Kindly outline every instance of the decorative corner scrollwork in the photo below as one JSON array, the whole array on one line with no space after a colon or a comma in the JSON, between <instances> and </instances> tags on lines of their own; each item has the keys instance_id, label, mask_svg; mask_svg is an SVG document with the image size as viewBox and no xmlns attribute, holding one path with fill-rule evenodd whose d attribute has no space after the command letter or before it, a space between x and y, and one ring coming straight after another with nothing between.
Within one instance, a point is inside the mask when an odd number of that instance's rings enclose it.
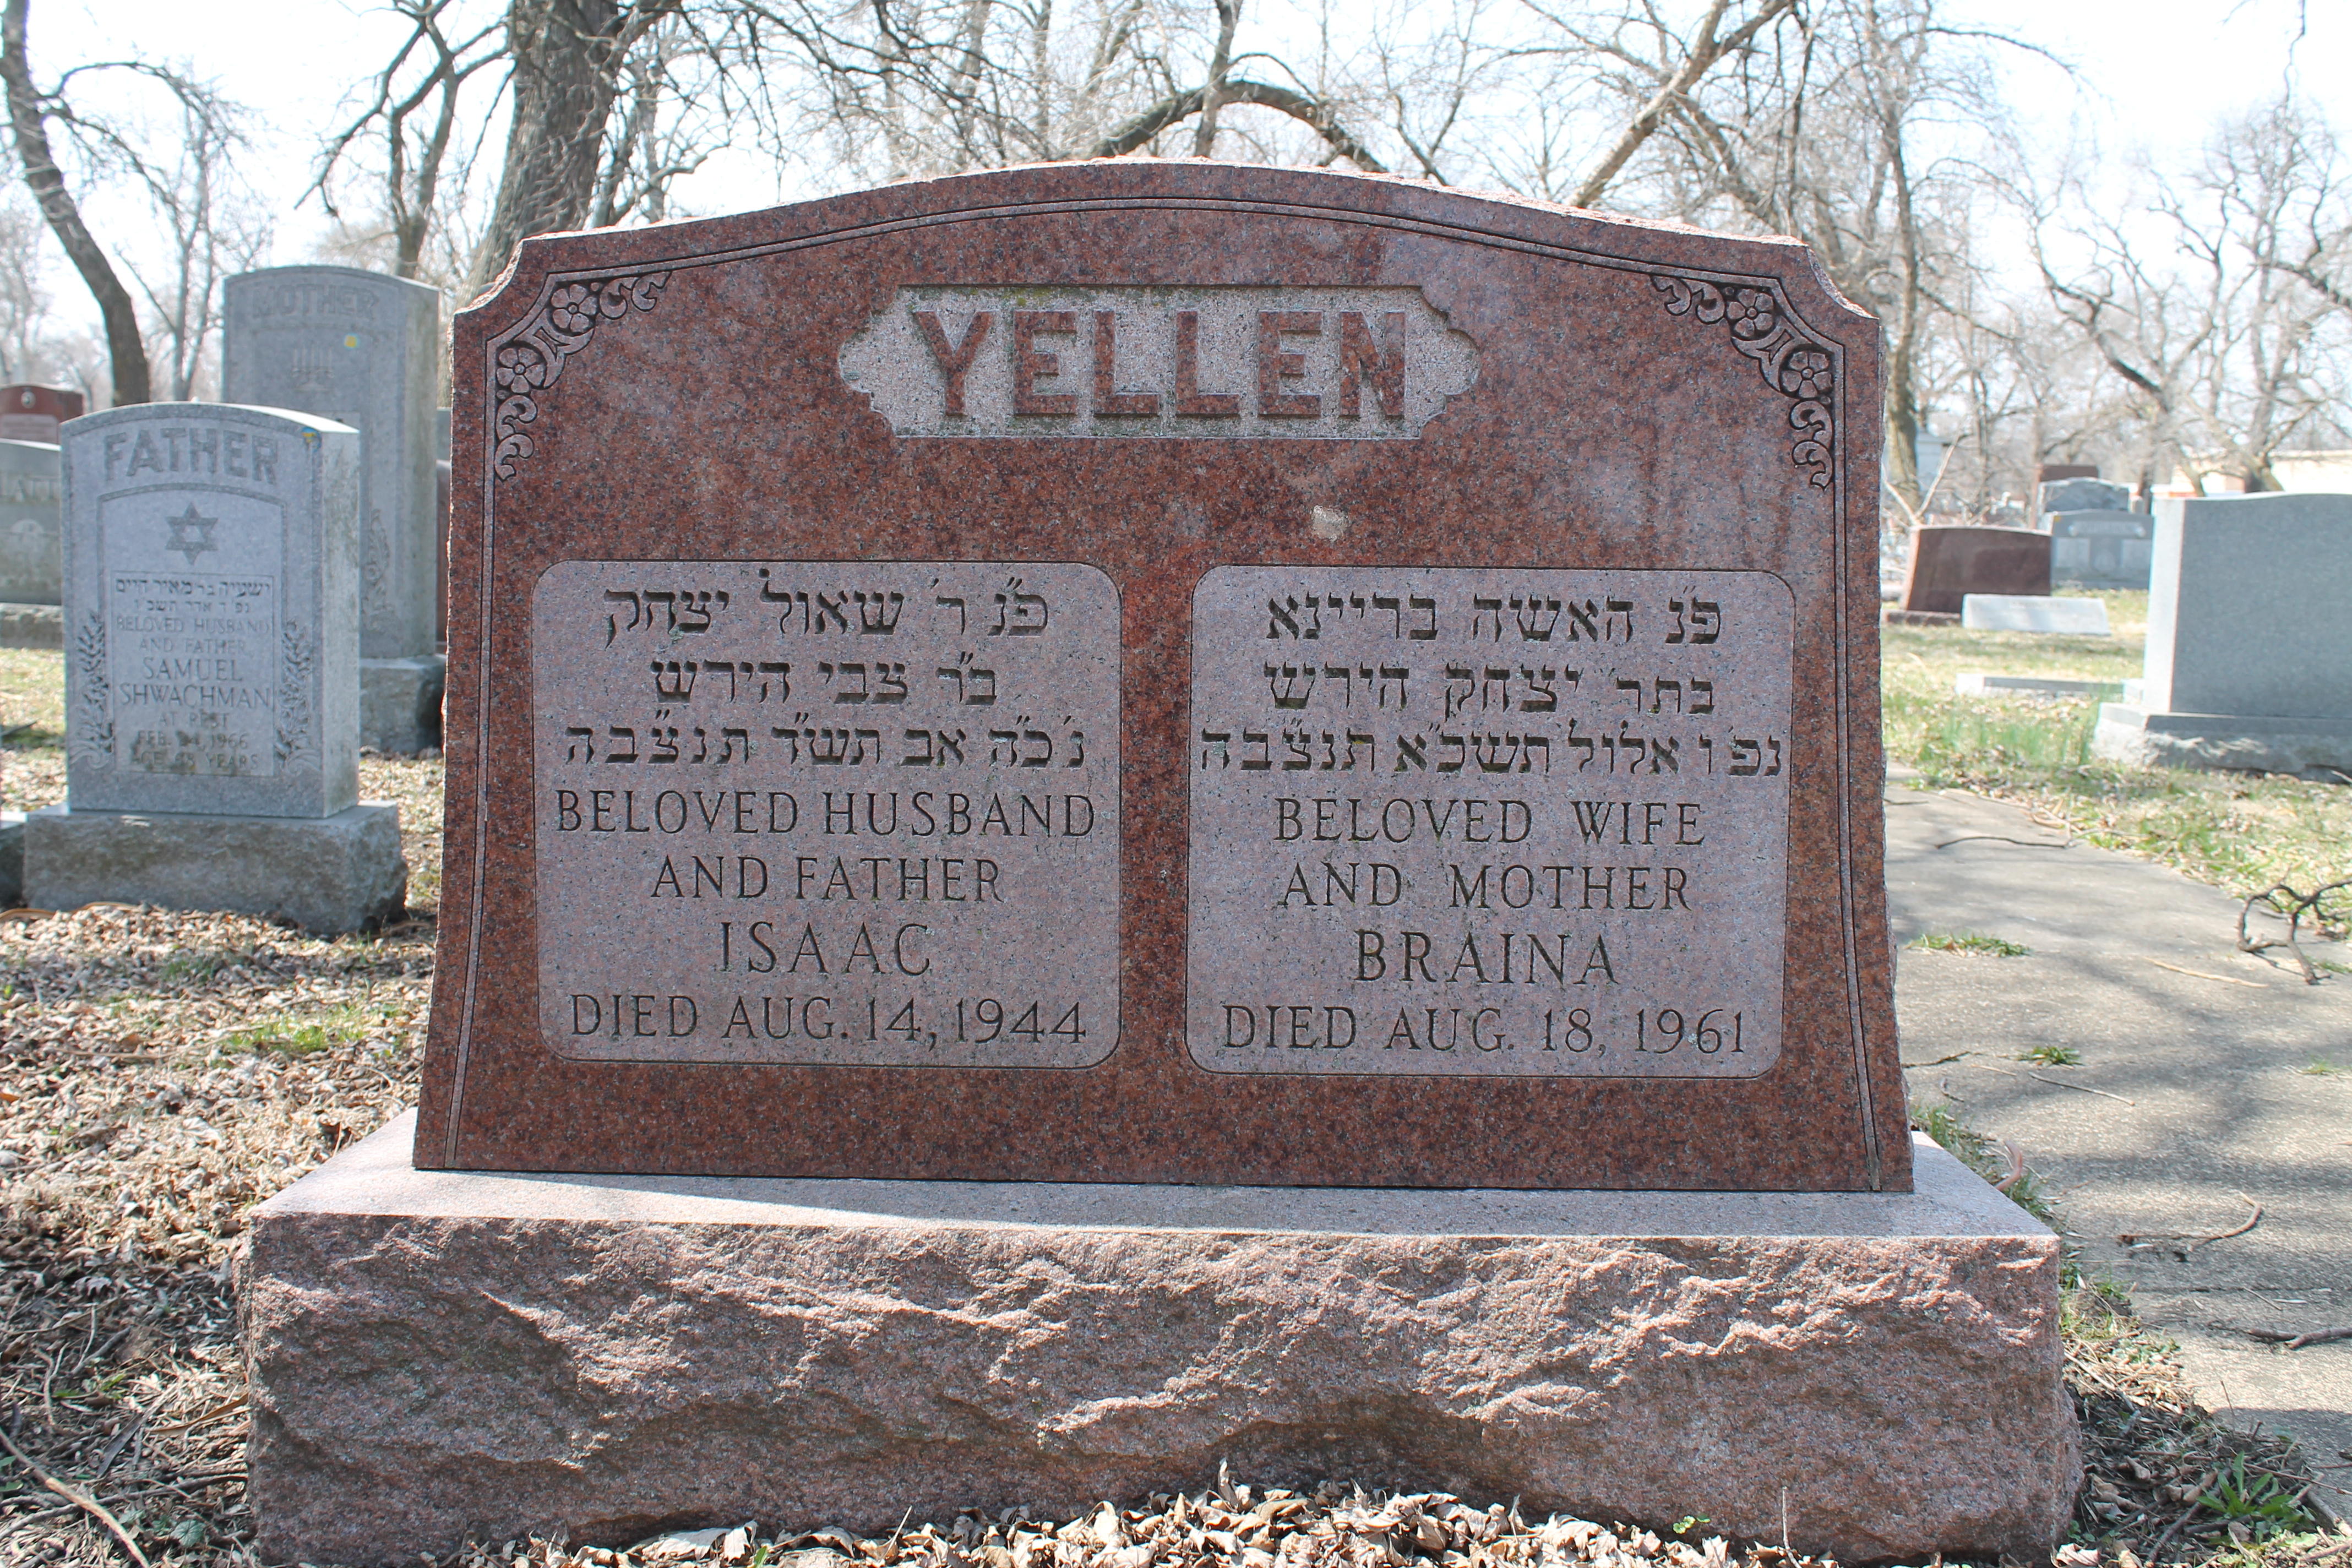
<instances>
[{"instance_id":1,"label":"decorative corner scrollwork","mask_svg":"<svg viewBox=\"0 0 2352 1568\"><path fill-rule=\"evenodd\" d=\"M1795 400L1788 418L1797 435L1790 450L1794 462L1809 471L1811 485L1826 489L1831 485L1834 460L1834 417L1831 408L1836 377L1832 349L1797 326L1784 303L1770 288L1740 285L1718 286L1702 279L1653 273L1651 283L1666 296L1664 307L1671 315L1694 315L1702 322L1729 321L1734 348L1755 363L1763 380L1775 392Z\"/></svg>"},{"instance_id":2,"label":"decorative corner scrollwork","mask_svg":"<svg viewBox=\"0 0 2352 1568\"><path fill-rule=\"evenodd\" d=\"M672 274L658 272L566 284L554 289L541 309L496 347L493 369L498 391L494 426L496 447L494 471L501 479L513 478L515 462L534 453L531 438L520 428L539 419L541 396L561 375L566 359L584 346L601 321L621 319L631 307L648 312L655 306Z\"/></svg>"}]
</instances>

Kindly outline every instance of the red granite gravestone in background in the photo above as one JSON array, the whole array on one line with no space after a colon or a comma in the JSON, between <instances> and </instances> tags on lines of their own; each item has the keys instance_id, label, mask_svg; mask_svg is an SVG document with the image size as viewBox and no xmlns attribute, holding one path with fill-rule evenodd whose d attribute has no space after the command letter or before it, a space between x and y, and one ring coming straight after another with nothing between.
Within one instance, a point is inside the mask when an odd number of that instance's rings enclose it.
<instances>
[{"instance_id":1,"label":"red granite gravestone in background","mask_svg":"<svg viewBox=\"0 0 2352 1568\"><path fill-rule=\"evenodd\" d=\"M1902 603L1904 612L1958 615L1963 596L1970 594L2045 595L2050 592L2052 547L2048 535L2021 530L1964 526L1927 526L1916 531Z\"/></svg>"},{"instance_id":2,"label":"red granite gravestone in background","mask_svg":"<svg viewBox=\"0 0 2352 1568\"><path fill-rule=\"evenodd\" d=\"M1874 323L1827 290L1805 250L1335 174L1119 160L912 184L729 219L530 240L501 291L456 321L446 882L416 1164L476 1169L1307 1184L1908 1190L1910 1171L1881 887L1875 567L1879 388Z\"/></svg>"},{"instance_id":3,"label":"red granite gravestone in background","mask_svg":"<svg viewBox=\"0 0 2352 1568\"><path fill-rule=\"evenodd\" d=\"M2095 464L2066 464L2046 463L2039 466L2036 472L2036 485L2073 479L2096 479L2100 477L2099 467Z\"/></svg>"},{"instance_id":4,"label":"red granite gravestone in background","mask_svg":"<svg viewBox=\"0 0 2352 1568\"><path fill-rule=\"evenodd\" d=\"M81 416L86 411L86 400L80 392L34 384L17 384L0 387L0 439L57 444L59 425L66 420Z\"/></svg>"}]
</instances>

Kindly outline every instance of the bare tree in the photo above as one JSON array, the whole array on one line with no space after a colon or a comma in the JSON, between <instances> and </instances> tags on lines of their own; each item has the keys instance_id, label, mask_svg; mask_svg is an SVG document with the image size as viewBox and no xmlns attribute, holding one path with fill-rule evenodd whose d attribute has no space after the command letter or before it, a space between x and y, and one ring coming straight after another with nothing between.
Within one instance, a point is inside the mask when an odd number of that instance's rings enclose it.
<instances>
[{"instance_id":1,"label":"bare tree","mask_svg":"<svg viewBox=\"0 0 2352 1568\"><path fill-rule=\"evenodd\" d=\"M392 272L404 279L418 278L430 229L437 214L444 168L460 127L461 100L467 83L479 72L506 61L507 27L502 19L452 37L451 19L457 0L394 0L393 9L409 23L409 31L387 65L373 78L362 110L329 140L310 191L319 194L330 217L342 217L333 194L332 179L365 139L382 144L381 197L394 244Z\"/></svg>"},{"instance_id":2,"label":"bare tree","mask_svg":"<svg viewBox=\"0 0 2352 1568\"><path fill-rule=\"evenodd\" d=\"M89 230L51 147L47 128L53 121L76 122L65 95L66 82L46 94L37 88L30 68L27 47L27 0L7 0L0 16L0 80L5 82L14 139L23 175L50 228L89 289L100 311L111 361L112 404L116 406L146 402L151 398L149 365L134 305L103 250Z\"/></svg>"}]
</instances>

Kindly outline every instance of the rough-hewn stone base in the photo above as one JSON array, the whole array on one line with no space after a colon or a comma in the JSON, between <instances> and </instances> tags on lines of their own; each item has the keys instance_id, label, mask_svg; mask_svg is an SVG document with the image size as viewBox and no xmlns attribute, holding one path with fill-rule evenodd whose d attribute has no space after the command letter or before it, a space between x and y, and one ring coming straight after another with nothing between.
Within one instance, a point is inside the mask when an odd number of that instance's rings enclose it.
<instances>
[{"instance_id":1,"label":"rough-hewn stone base","mask_svg":"<svg viewBox=\"0 0 2352 1568\"><path fill-rule=\"evenodd\" d=\"M2126 703L2103 703L2091 747L2095 754L2135 765L2281 773L2335 779L2352 773L2352 719L2215 715L2158 712Z\"/></svg>"},{"instance_id":2,"label":"rough-hewn stone base","mask_svg":"<svg viewBox=\"0 0 2352 1568\"><path fill-rule=\"evenodd\" d=\"M57 605L0 604L0 648L37 649L58 649L63 647L62 611Z\"/></svg>"},{"instance_id":3,"label":"rough-hewn stone base","mask_svg":"<svg viewBox=\"0 0 2352 1568\"><path fill-rule=\"evenodd\" d=\"M660 1528L761 1521L886 1531L901 1521L1023 1503L1059 1510L1208 1481L1223 1458L1240 1476L1288 1484L1334 1475L1654 1523L1697 1513L1726 1535L1780 1538L1784 1490L1790 1542L1850 1561L1963 1553L2038 1559L2062 1530L2079 1476L2076 1432L2061 1379L2056 1239L1930 1144L1919 1145L1911 1194L1449 1192L479 1174L414 1171L405 1116L254 1212L241 1290L252 1388L251 1489L264 1559L381 1564L536 1529L617 1544Z\"/></svg>"},{"instance_id":4,"label":"rough-hewn stone base","mask_svg":"<svg viewBox=\"0 0 2352 1568\"><path fill-rule=\"evenodd\" d=\"M406 754L442 744L441 703L446 674L446 659L438 654L394 659L364 658L361 660L361 744L386 753Z\"/></svg>"},{"instance_id":5,"label":"rough-hewn stone base","mask_svg":"<svg viewBox=\"0 0 2352 1568\"><path fill-rule=\"evenodd\" d=\"M285 818L186 814L80 812L52 806L26 816L24 844L24 898L33 907L66 910L105 900L188 910L213 910L289 918L310 931L331 935L396 920L403 911L407 875L395 805L362 803L324 818Z\"/></svg>"}]
</instances>

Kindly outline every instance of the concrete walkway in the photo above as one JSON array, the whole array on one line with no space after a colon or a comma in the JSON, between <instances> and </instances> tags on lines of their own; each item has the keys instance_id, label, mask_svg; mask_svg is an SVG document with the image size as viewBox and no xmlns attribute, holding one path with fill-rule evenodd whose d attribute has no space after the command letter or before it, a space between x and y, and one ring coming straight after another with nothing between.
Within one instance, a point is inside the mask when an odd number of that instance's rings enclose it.
<instances>
[{"instance_id":1,"label":"concrete walkway","mask_svg":"<svg viewBox=\"0 0 2352 1568\"><path fill-rule=\"evenodd\" d=\"M2244 1331L2352 1328L2352 974L2307 986L2287 955L2234 952L2239 900L2147 862L2086 847L2013 807L1964 795L1921 791L1895 769L1886 795L1887 883L1896 942L1936 931L2003 937L2032 951L2015 959L1907 949L1898 954L1897 1000L1903 1056L1914 1103L1948 1097L1975 1127L2017 1144L2052 1192L2085 1268L2130 1285L2142 1315L2177 1338L2199 1396L2229 1421L2295 1437L2331 1487L2319 1500L2341 1519L2352 1515L2352 1339L2287 1352L2251 1339ZM2080 1052L2080 1066L2045 1066L2019 1058L2044 1045ZM2352 961L2342 947L2305 945L2318 956ZM2207 1241L2255 1217L2244 1234Z\"/></svg>"}]
</instances>

